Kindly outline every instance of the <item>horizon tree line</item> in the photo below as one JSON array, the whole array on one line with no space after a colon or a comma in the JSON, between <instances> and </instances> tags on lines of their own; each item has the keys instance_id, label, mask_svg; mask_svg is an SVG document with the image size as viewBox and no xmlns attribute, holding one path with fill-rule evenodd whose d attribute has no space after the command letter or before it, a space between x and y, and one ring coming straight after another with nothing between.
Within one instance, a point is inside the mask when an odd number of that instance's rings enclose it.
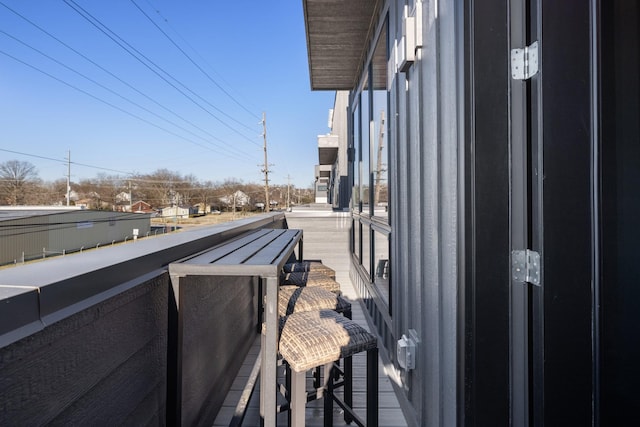
<instances>
[{"instance_id":1,"label":"horizon tree line","mask_svg":"<svg viewBox=\"0 0 640 427\"><path fill-rule=\"evenodd\" d=\"M174 205L195 205L200 203L221 206L220 199L241 191L249 196L253 205L265 202L264 184L248 182L235 178L227 178L221 181L201 181L193 174L183 175L177 172L162 168L148 174L139 174L126 177L101 173L92 178L69 183L73 195L69 204L74 205L80 202L90 209L117 210L119 206L131 204L142 200L156 209ZM67 205L67 180L63 178L48 182L41 179L35 166L28 161L11 160L0 163L0 206L47 205ZM292 185L289 189L291 203L303 204L313 202L313 187L302 189ZM270 184L270 199L278 200L283 206L286 202L287 185L281 186Z\"/></svg>"}]
</instances>

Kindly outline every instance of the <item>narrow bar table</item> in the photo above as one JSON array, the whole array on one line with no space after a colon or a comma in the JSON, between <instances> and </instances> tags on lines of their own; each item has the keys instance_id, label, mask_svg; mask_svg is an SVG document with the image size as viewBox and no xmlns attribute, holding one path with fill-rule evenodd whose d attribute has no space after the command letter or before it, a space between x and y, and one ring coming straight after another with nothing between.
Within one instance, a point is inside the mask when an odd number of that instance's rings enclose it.
<instances>
[{"instance_id":1,"label":"narrow bar table","mask_svg":"<svg viewBox=\"0 0 640 427\"><path fill-rule=\"evenodd\" d=\"M266 293L264 311L264 319L266 326L265 346L262 350L261 389L261 397L264 425L268 427L276 427L276 367L277 363L279 323L278 308L278 294L280 271L298 246L298 259L303 259L303 247L302 230L290 229L258 229L188 258L169 264L169 271L175 295L179 295L180 277L197 275L204 276L258 276L266 285Z\"/></svg>"}]
</instances>

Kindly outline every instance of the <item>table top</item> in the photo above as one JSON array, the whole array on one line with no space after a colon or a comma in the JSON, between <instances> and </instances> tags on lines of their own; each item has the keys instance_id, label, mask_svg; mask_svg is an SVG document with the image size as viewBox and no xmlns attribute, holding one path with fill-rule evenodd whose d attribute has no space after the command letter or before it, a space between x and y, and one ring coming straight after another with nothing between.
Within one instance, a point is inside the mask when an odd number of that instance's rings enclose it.
<instances>
[{"instance_id":1,"label":"table top","mask_svg":"<svg viewBox=\"0 0 640 427\"><path fill-rule=\"evenodd\" d=\"M205 275L253 275L265 277L278 275L283 266L287 262L295 247L302 237L302 231L295 229L259 229L247 233L185 259L169 264L169 271L172 276Z\"/></svg>"}]
</instances>

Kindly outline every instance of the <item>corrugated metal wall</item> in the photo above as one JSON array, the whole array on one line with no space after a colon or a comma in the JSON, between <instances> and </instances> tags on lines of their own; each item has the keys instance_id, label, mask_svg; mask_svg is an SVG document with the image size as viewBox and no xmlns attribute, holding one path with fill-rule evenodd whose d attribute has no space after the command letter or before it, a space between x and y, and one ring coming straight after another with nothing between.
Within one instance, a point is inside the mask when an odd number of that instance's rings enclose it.
<instances>
[{"instance_id":1,"label":"corrugated metal wall","mask_svg":"<svg viewBox=\"0 0 640 427\"><path fill-rule=\"evenodd\" d=\"M42 257L43 247L49 247L48 234L48 224L46 217L40 216L32 217L13 219L0 222L0 264L17 263L38 257Z\"/></svg>"},{"instance_id":2,"label":"corrugated metal wall","mask_svg":"<svg viewBox=\"0 0 640 427\"><path fill-rule=\"evenodd\" d=\"M119 242L133 240L134 229L138 230L138 237L145 237L150 231L150 216L146 214L139 214L104 211L90 211L81 210L76 211L11 219L0 222L0 265L14 263L63 254Z\"/></svg>"}]
</instances>

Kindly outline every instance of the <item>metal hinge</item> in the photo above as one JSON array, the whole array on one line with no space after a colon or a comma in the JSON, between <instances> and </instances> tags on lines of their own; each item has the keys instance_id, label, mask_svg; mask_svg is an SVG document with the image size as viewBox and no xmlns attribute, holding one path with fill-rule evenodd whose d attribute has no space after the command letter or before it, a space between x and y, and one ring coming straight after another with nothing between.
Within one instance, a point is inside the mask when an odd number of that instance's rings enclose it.
<instances>
[{"instance_id":1,"label":"metal hinge","mask_svg":"<svg viewBox=\"0 0 640 427\"><path fill-rule=\"evenodd\" d=\"M538 73L538 42L536 41L529 46L521 49L511 49L511 74L513 79L520 80L526 80Z\"/></svg>"},{"instance_id":2,"label":"metal hinge","mask_svg":"<svg viewBox=\"0 0 640 427\"><path fill-rule=\"evenodd\" d=\"M528 250L516 250L512 251L512 277L515 282L522 283L530 283L537 286L540 286L541 267L540 262L540 255L538 252L527 249Z\"/></svg>"}]
</instances>

